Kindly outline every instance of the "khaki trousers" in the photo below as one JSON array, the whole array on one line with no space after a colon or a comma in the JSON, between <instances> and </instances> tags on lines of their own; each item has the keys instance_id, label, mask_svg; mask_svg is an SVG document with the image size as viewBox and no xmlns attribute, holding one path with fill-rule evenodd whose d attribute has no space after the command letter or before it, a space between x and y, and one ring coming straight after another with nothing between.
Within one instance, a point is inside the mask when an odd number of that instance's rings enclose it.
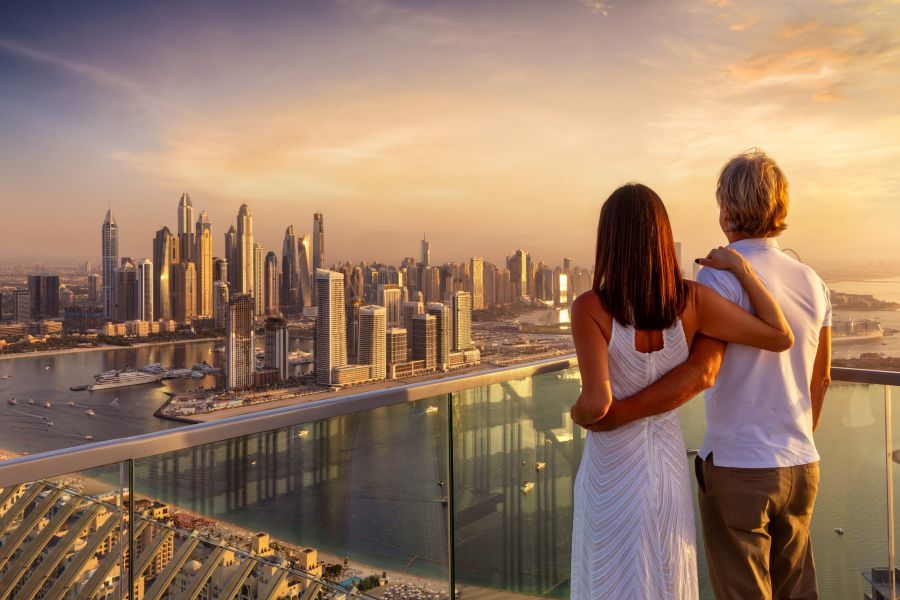
<instances>
[{"instance_id":1,"label":"khaki trousers","mask_svg":"<svg viewBox=\"0 0 900 600\"><path fill-rule=\"evenodd\" d=\"M717 600L780 600L817 599L818 595L809 526L819 483L819 463L783 468L735 468L714 466L711 454L705 461L697 457L695 464L706 554L711 582Z\"/></svg>"}]
</instances>

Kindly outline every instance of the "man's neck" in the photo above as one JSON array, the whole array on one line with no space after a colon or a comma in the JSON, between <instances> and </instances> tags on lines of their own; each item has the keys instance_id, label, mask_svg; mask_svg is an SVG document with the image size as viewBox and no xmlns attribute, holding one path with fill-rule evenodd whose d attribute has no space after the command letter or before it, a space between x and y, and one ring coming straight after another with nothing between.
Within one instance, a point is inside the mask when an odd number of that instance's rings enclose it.
<instances>
[{"instance_id":1,"label":"man's neck","mask_svg":"<svg viewBox=\"0 0 900 600\"><path fill-rule=\"evenodd\" d=\"M750 236L742 232L730 231L724 231L729 244L742 240L746 239L750 239Z\"/></svg>"}]
</instances>

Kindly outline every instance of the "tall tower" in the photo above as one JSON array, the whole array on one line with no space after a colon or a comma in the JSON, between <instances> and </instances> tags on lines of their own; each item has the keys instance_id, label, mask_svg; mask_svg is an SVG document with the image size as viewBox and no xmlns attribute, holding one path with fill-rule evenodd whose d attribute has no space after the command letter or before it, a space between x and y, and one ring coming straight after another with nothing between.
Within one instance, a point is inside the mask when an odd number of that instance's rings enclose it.
<instances>
[{"instance_id":1,"label":"tall tower","mask_svg":"<svg viewBox=\"0 0 900 600\"><path fill-rule=\"evenodd\" d=\"M258 244L253 244L253 286L252 286L254 298L256 314L261 315L266 314L265 265L266 255L263 247Z\"/></svg>"},{"instance_id":2,"label":"tall tower","mask_svg":"<svg viewBox=\"0 0 900 600\"><path fill-rule=\"evenodd\" d=\"M386 376L392 377L393 366L406 361L408 353L407 330L400 328L388 328L386 334Z\"/></svg>"},{"instance_id":3,"label":"tall tower","mask_svg":"<svg viewBox=\"0 0 900 600\"><path fill-rule=\"evenodd\" d=\"M265 301L264 306L265 314L270 315L277 315L279 312L279 288L278 284L279 278L277 258L274 252L270 251L266 255L264 263L264 285L263 283Z\"/></svg>"},{"instance_id":4,"label":"tall tower","mask_svg":"<svg viewBox=\"0 0 900 600\"><path fill-rule=\"evenodd\" d=\"M359 364L359 357L358 352L359 348L360 324L359 318L361 308L364 306L362 301L356 299L347 301L346 308L346 324L347 334L346 334L348 353L348 362L352 364Z\"/></svg>"},{"instance_id":5,"label":"tall tower","mask_svg":"<svg viewBox=\"0 0 900 600\"><path fill-rule=\"evenodd\" d=\"M182 260L195 260L194 253L195 248L194 233L193 208L189 195L184 192L181 196L178 207L178 228L177 232L180 249L180 255Z\"/></svg>"},{"instance_id":6,"label":"tall tower","mask_svg":"<svg viewBox=\"0 0 900 600\"><path fill-rule=\"evenodd\" d=\"M264 331L264 364L266 369L278 369L278 380L282 381L288 378L289 372L289 330L285 320L279 317L269 317L266 321Z\"/></svg>"},{"instance_id":7,"label":"tall tower","mask_svg":"<svg viewBox=\"0 0 900 600\"><path fill-rule=\"evenodd\" d=\"M134 263L127 259L123 259L123 264L114 271L115 279L115 291L114 296L115 302L114 317L116 321L123 322L133 320L137 318L137 304L138 302L136 269Z\"/></svg>"},{"instance_id":8,"label":"tall tower","mask_svg":"<svg viewBox=\"0 0 900 600\"><path fill-rule=\"evenodd\" d=\"M213 283L213 293L214 297L213 304L213 315L216 328L225 328L229 309L229 288L225 281L220 280Z\"/></svg>"},{"instance_id":9,"label":"tall tower","mask_svg":"<svg viewBox=\"0 0 900 600\"><path fill-rule=\"evenodd\" d=\"M425 234L423 232L423 238L421 241L421 259L420 261L423 266L427 267L431 265L430 244L425 238Z\"/></svg>"},{"instance_id":10,"label":"tall tower","mask_svg":"<svg viewBox=\"0 0 900 600\"><path fill-rule=\"evenodd\" d=\"M372 366L370 376L373 379L385 379L387 367L386 342L386 312L384 307L368 305L359 309L359 330L358 363Z\"/></svg>"},{"instance_id":11,"label":"tall tower","mask_svg":"<svg viewBox=\"0 0 900 600\"><path fill-rule=\"evenodd\" d=\"M118 264L118 227L110 208L107 212L101 229L102 239L102 273L101 302L103 309L103 315L108 319L113 318L114 306L113 296L114 292L114 272Z\"/></svg>"},{"instance_id":12,"label":"tall tower","mask_svg":"<svg viewBox=\"0 0 900 600\"><path fill-rule=\"evenodd\" d=\"M143 259L137 263L137 276L138 296L137 319L143 321L154 321L154 275L153 262L148 259Z\"/></svg>"},{"instance_id":13,"label":"tall tower","mask_svg":"<svg viewBox=\"0 0 900 600\"><path fill-rule=\"evenodd\" d=\"M399 286L395 284L382 284L378 286L378 293L377 304L385 307L387 312L387 318L388 328L402 327L401 308L402 292Z\"/></svg>"},{"instance_id":14,"label":"tall tower","mask_svg":"<svg viewBox=\"0 0 900 600\"><path fill-rule=\"evenodd\" d=\"M434 302L436 303L429 303L426 308L426 313L435 317L435 332L436 364L438 368L445 370L448 368L449 360L449 355L452 349L453 341L453 321L450 308L446 304Z\"/></svg>"},{"instance_id":15,"label":"tall tower","mask_svg":"<svg viewBox=\"0 0 900 600\"><path fill-rule=\"evenodd\" d=\"M176 239L166 226L157 231L153 243L153 262L154 271L153 296L154 320L172 318L171 293L171 258L173 254Z\"/></svg>"},{"instance_id":16,"label":"tall tower","mask_svg":"<svg viewBox=\"0 0 900 600\"><path fill-rule=\"evenodd\" d=\"M238 260L237 259L237 234L234 225L231 225L225 234L225 257L227 268L227 275L224 281L228 284L230 289L236 293L238 280L237 273Z\"/></svg>"},{"instance_id":17,"label":"tall tower","mask_svg":"<svg viewBox=\"0 0 900 600\"><path fill-rule=\"evenodd\" d=\"M254 295L254 246L252 218L249 207L245 204L241 204L237 218L236 241L235 255L236 253L235 281L230 282L232 291L238 293Z\"/></svg>"},{"instance_id":18,"label":"tall tower","mask_svg":"<svg viewBox=\"0 0 900 600\"><path fill-rule=\"evenodd\" d=\"M346 335L344 289L343 275L337 272L317 268L315 276L318 311L315 340L315 367L317 383L329 386L333 381L332 368L347 365L346 348Z\"/></svg>"},{"instance_id":19,"label":"tall tower","mask_svg":"<svg viewBox=\"0 0 900 600\"><path fill-rule=\"evenodd\" d=\"M415 314L412 319L412 350L413 360L421 360L425 361L425 368L429 370L436 368L436 320L434 316L429 314Z\"/></svg>"},{"instance_id":20,"label":"tall tower","mask_svg":"<svg viewBox=\"0 0 900 600\"><path fill-rule=\"evenodd\" d=\"M320 212L314 213L313 234L313 262L312 266L314 270L325 269L325 244L324 215Z\"/></svg>"},{"instance_id":21,"label":"tall tower","mask_svg":"<svg viewBox=\"0 0 900 600\"><path fill-rule=\"evenodd\" d=\"M251 387L253 383L253 371L255 360L254 335L254 310L252 297L246 294L237 294L229 301L226 323L226 386L230 389L245 389Z\"/></svg>"},{"instance_id":22,"label":"tall tower","mask_svg":"<svg viewBox=\"0 0 900 600\"><path fill-rule=\"evenodd\" d=\"M453 318L453 349L457 351L464 351L474 348L471 337L472 304L471 295L467 292L456 292L453 296L452 308Z\"/></svg>"},{"instance_id":23,"label":"tall tower","mask_svg":"<svg viewBox=\"0 0 900 600\"><path fill-rule=\"evenodd\" d=\"M470 261L470 270L471 286L470 291L472 295L472 306L473 310L482 310L485 308L484 293L484 258L474 257Z\"/></svg>"},{"instance_id":24,"label":"tall tower","mask_svg":"<svg viewBox=\"0 0 900 600\"><path fill-rule=\"evenodd\" d=\"M206 211L201 211L196 226L196 246L194 258L197 275L197 310L198 316L207 318L213 316L213 292L212 288L213 280L213 246L211 226Z\"/></svg>"},{"instance_id":25,"label":"tall tower","mask_svg":"<svg viewBox=\"0 0 900 600\"><path fill-rule=\"evenodd\" d=\"M173 319L182 322L190 322L197 316L196 309L197 293L196 295L197 281L196 267L192 261L185 261L170 265L171 270L170 274L173 300L172 305Z\"/></svg>"},{"instance_id":26,"label":"tall tower","mask_svg":"<svg viewBox=\"0 0 900 600\"><path fill-rule=\"evenodd\" d=\"M529 260L528 253L518 248L509 260L509 267L512 283L512 290L515 301L528 295L528 270Z\"/></svg>"},{"instance_id":27,"label":"tall tower","mask_svg":"<svg viewBox=\"0 0 900 600\"><path fill-rule=\"evenodd\" d=\"M315 302L313 290L314 286L314 271L312 264L311 236L307 233L299 236L297 243L298 271L298 284L300 299L300 309L315 306Z\"/></svg>"},{"instance_id":28,"label":"tall tower","mask_svg":"<svg viewBox=\"0 0 900 600\"><path fill-rule=\"evenodd\" d=\"M282 256L280 302L282 311L286 313L294 313L299 312L300 304L299 299L300 291L298 278L299 274L297 257L298 245L292 224L286 230L283 245Z\"/></svg>"}]
</instances>

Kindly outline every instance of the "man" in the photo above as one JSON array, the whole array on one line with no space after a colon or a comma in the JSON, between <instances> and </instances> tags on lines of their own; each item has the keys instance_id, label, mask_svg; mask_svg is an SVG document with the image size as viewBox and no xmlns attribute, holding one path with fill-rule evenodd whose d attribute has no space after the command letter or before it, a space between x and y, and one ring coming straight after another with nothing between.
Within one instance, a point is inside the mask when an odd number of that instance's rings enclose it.
<instances>
[{"instance_id":1,"label":"man","mask_svg":"<svg viewBox=\"0 0 900 600\"><path fill-rule=\"evenodd\" d=\"M759 150L733 157L721 171L716 191L721 226L732 248L744 256L781 306L795 338L795 345L784 353L775 353L699 337L694 343L690 359L641 393L613 404L607 416L591 429L611 430L628 422L677 408L707 386L706 399L707 433L695 464L705 546L712 585L718 599L818 599L809 526L819 482L818 456L813 438L830 380L831 338L831 307L827 287L812 269L783 253L774 239L785 230L789 200L787 180L775 162ZM731 273L702 268L697 280L749 311L751 307L745 292Z\"/></svg>"}]
</instances>

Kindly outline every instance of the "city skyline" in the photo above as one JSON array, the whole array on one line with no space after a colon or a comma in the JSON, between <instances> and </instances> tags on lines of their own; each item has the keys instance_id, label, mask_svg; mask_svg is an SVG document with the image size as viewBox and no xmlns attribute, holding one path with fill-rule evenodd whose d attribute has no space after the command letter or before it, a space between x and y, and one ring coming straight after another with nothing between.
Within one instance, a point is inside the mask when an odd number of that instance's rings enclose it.
<instances>
[{"instance_id":1,"label":"city skyline","mask_svg":"<svg viewBox=\"0 0 900 600\"><path fill-rule=\"evenodd\" d=\"M138 257L161 224L176 230L172 204L186 190L196 210L205 209L216 231L244 202L254 209L256 242L277 253L286 225L311 234L308 215L318 211L328 214L328 259L397 261L418 254L423 229L435 263L466 260L474 254L498 263L510 248L523 247L553 263L567 256L583 266L592 262L596 218L604 198L620 183L639 179L659 191L688 257L721 243L713 188L718 169L730 155L757 145L779 160L792 184L793 207L784 243L812 263L877 260L894 252L895 235L882 224L900 219L900 184L896 177L900 56L900 7L895 3L744 3L726 0L612 5L602 1L524 2L513 12L500 3L418 3L384 0L335 0L286 5L196 4L173 20L168 9L147 3L130 9L55 6L40 14L7 8L0 30L0 79L11 82L0 109L0 123L8 133L0 168L0 195L29 201L9 203L3 231L11 257L97 257L94 238L85 234L111 202L121 231L120 255ZM41 237L18 224L39 222Z\"/></svg>"}]
</instances>

